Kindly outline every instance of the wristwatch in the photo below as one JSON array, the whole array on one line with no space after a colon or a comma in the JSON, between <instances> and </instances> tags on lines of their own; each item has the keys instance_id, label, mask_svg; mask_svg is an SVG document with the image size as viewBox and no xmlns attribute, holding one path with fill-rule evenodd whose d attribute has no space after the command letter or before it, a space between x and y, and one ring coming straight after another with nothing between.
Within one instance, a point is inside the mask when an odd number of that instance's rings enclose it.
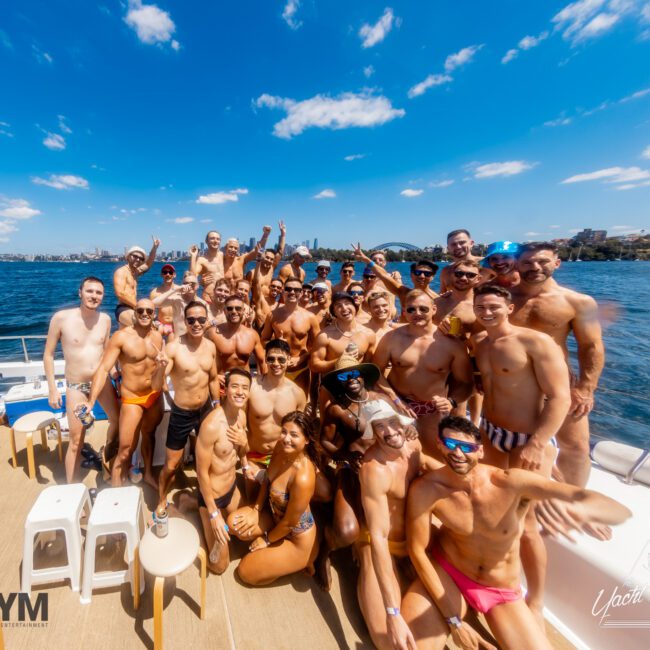
<instances>
[{"instance_id":1,"label":"wristwatch","mask_svg":"<svg viewBox=\"0 0 650 650\"><path fill-rule=\"evenodd\" d=\"M457 628L457 629L462 627L462 621L458 615L455 615L445 619L450 628L453 627Z\"/></svg>"},{"instance_id":2,"label":"wristwatch","mask_svg":"<svg viewBox=\"0 0 650 650\"><path fill-rule=\"evenodd\" d=\"M451 404L453 409L457 408L458 404L458 402L452 397L447 397L448 400Z\"/></svg>"},{"instance_id":3,"label":"wristwatch","mask_svg":"<svg viewBox=\"0 0 650 650\"><path fill-rule=\"evenodd\" d=\"M400 609L395 607L386 607L386 611L388 615L393 616L398 616L400 613Z\"/></svg>"}]
</instances>

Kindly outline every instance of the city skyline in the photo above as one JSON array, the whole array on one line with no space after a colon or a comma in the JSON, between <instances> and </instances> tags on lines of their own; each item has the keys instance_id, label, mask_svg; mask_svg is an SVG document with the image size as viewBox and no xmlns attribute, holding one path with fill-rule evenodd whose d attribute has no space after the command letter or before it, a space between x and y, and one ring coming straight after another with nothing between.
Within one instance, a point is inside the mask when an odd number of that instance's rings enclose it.
<instances>
[{"instance_id":1,"label":"city skyline","mask_svg":"<svg viewBox=\"0 0 650 650\"><path fill-rule=\"evenodd\" d=\"M184 241L200 241L211 227L245 242L260 238L263 223L273 226L272 241L277 241L277 220L285 220L290 241L311 241L318 230L321 246L341 248L356 240L367 246L394 240L443 242L447 231L465 226L477 241L566 238L587 227L619 234L646 229L650 177L650 81L646 64L650 48L650 4L645 0L590 0L538 2L392 3L292 2L293 12L286 13L287 0L211 3L193 8L179 0L109 0L99 3L71 0L64 6L27 0L0 6L0 56L6 100L0 108L0 253L33 253L44 247L59 254L99 247L114 250L135 244L147 247L153 234L176 251Z\"/></svg>"}]
</instances>

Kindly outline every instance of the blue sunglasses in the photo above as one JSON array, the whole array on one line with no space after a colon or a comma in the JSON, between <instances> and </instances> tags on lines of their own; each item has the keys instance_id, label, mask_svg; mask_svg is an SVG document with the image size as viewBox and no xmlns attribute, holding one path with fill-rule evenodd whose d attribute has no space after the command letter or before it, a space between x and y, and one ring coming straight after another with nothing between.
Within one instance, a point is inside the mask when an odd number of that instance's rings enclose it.
<instances>
[{"instance_id":1,"label":"blue sunglasses","mask_svg":"<svg viewBox=\"0 0 650 650\"><path fill-rule=\"evenodd\" d=\"M358 379L361 375L360 371L355 369L355 370L346 371L341 373L337 374L337 379L341 382L345 382L351 379Z\"/></svg>"},{"instance_id":2,"label":"blue sunglasses","mask_svg":"<svg viewBox=\"0 0 650 650\"><path fill-rule=\"evenodd\" d=\"M467 454L475 452L479 449L481 445L477 443L471 443L441 436L441 440L444 446L451 451L455 451L458 447L465 454Z\"/></svg>"}]
</instances>

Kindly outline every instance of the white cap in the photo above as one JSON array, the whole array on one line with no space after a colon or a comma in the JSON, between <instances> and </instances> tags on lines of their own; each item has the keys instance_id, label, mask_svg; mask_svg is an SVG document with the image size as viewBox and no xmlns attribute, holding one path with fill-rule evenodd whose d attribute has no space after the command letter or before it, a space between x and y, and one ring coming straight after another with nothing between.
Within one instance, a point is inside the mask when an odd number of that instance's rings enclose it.
<instances>
[{"instance_id":1,"label":"white cap","mask_svg":"<svg viewBox=\"0 0 650 650\"><path fill-rule=\"evenodd\" d=\"M144 256L146 257L146 253L144 249L138 246L132 246L127 252L127 256L128 256L134 253L140 253Z\"/></svg>"},{"instance_id":2,"label":"white cap","mask_svg":"<svg viewBox=\"0 0 650 650\"><path fill-rule=\"evenodd\" d=\"M327 268L331 268L331 264L330 261L326 260L321 260L317 263L317 267L315 268L323 267Z\"/></svg>"},{"instance_id":3,"label":"white cap","mask_svg":"<svg viewBox=\"0 0 650 650\"><path fill-rule=\"evenodd\" d=\"M306 246L299 246L294 250L294 254L297 254L304 258L311 257L309 250Z\"/></svg>"},{"instance_id":4,"label":"white cap","mask_svg":"<svg viewBox=\"0 0 650 650\"><path fill-rule=\"evenodd\" d=\"M329 288L327 284L323 282L318 282L313 284L312 289L313 290L318 290L329 291Z\"/></svg>"}]
</instances>

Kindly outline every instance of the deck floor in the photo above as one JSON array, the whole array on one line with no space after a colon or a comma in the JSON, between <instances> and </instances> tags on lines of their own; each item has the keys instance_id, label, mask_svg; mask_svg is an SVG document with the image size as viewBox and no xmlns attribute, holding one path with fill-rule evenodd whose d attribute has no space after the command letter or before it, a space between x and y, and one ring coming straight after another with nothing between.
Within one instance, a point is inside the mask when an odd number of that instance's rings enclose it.
<instances>
[{"instance_id":1,"label":"deck floor","mask_svg":"<svg viewBox=\"0 0 650 650\"><path fill-rule=\"evenodd\" d=\"M164 598L163 635L165 648L181 648L189 643L217 649L273 650L373 648L356 600L355 568L348 551L337 552L333 559L333 584L330 593L323 593L311 578L299 573L265 588L248 588L238 581L234 573L239 558L244 551L244 545L237 542L233 546L233 556L229 569L221 576L208 574L206 618L203 622L198 618L200 585L198 563L175 578L166 580ZM93 591L91 605L80 605L78 594L72 592L67 582L33 587L33 594L45 591L49 594L49 620L46 627L16 627L4 625L4 640L6 649L92 648L96 650L110 649L153 648L153 579L145 574L145 591L138 611L134 610L129 585ZM45 453L38 442L35 446L37 479L29 480L26 469L27 460L22 436L17 436L18 469L11 466L8 428L0 425L0 473L2 526L0 536L0 594L20 591L20 571L22 558L24 521L39 492L48 485L65 482L63 466L58 460L54 441L49 441L49 450ZM98 551L97 568L122 562L120 543ZM97 449L102 443L106 424L98 423L86 439ZM82 470L83 481L90 488L104 485L97 472ZM572 648L554 629L547 625L553 647L561 650ZM190 470L176 488L196 487L195 473ZM145 504L150 510L157 501L152 488L144 487ZM57 560L37 548L36 561L53 564ZM186 518L201 530L198 512L186 513ZM16 621L15 605L10 620Z\"/></svg>"}]
</instances>

